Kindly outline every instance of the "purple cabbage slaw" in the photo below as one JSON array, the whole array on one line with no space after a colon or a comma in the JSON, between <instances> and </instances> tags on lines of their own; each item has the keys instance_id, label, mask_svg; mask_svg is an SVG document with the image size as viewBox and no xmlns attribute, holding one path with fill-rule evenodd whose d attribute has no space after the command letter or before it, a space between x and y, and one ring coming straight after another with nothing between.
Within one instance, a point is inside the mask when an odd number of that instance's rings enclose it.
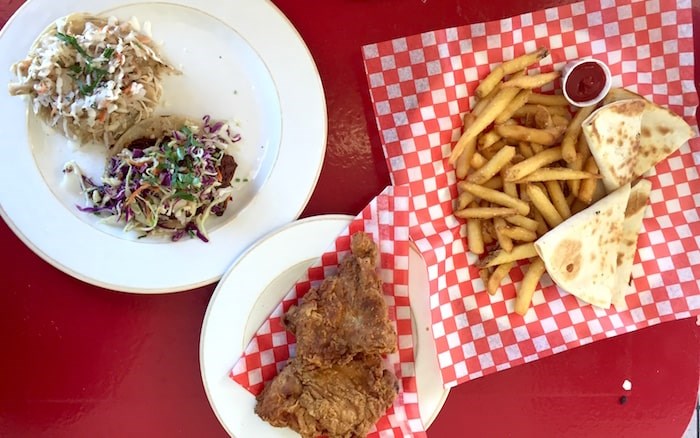
<instances>
[{"instance_id":1,"label":"purple cabbage slaw","mask_svg":"<svg viewBox=\"0 0 700 438\"><path fill-rule=\"evenodd\" d=\"M152 234L169 234L174 242L187 235L209 242L205 223L211 214L222 216L235 189L222 182L221 163L228 147L240 141L241 135L233 131L227 122L219 121L213 122L208 115L203 117L201 125L187 124L171 133L171 137L153 140L151 145L142 149L124 149L109 159L100 186L83 174L75 162L68 162L63 172L76 174L88 206L77 206L81 211L95 214L104 217L103 222L118 224L124 223L124 230L140 232L140 238Z\"/></svg>"}]
</instances>

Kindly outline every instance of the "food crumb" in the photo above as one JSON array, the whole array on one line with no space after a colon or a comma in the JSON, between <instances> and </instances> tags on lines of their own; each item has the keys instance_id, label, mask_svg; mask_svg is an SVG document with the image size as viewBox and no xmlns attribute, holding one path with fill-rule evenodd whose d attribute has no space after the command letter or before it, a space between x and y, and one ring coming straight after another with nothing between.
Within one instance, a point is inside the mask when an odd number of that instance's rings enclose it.
<instances>
[{"instance_id":1,"label":"food crumb","mask_svg":"<svg viewBox=\"0 0 700 438\"><path fill-rule=\"evenodd\" d=\"M619 402L622 406L623 405L627 402L628 399L627 396L624 395L619 398Z\"/></svg>"},{"instance_id":2,"label":"food crumb","mask_svg":"<svg viewBox=\"0 0 700 438\"><path fill-rule=\"evenodd\" d=\"M632 385L631 381L630 381L626 379L623 383L622 386L622 388L626 391L628 391L632 389Z\"/></svg>"}]
</instances>

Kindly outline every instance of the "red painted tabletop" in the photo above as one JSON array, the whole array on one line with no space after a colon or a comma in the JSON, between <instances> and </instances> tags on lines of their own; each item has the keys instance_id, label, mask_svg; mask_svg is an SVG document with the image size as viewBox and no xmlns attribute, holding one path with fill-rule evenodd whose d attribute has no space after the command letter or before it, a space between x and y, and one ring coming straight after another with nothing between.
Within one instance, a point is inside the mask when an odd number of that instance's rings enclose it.
<instances>
[{"instance_id":1,"label":"red painted tabletop","mask_svg":"<svg viewBox=\"0 0 700 438\"><path fill-rule=\"evenodd\" d=\"M172 295L144 296L117 293L85 284L55 269L35 255L0 221L1 262L0 270L0 436L103 437L217 437L226 435L210 408L201 382L198 359L200 328L214 285ZM700 329L694 319L668 323L585 346L471 382L453 389L440 415L428 431L428 437L582 436L679 437L688 425L696 400L700 365ZM318 1L280 0L274 1L301 33L316 61L326 93L329 121L327 153L318 185L302 216L330 213L356 213L389 182L369 98L360 51L361 45L439 28L489 20L560 4L566 1L516 0L332 0ZM1 27L24 0L0 1ZM633 382L626 404L619 403L625 378ZM695 24L700 23L700 0L693 2Z\"/></svg>"}]
</instances>

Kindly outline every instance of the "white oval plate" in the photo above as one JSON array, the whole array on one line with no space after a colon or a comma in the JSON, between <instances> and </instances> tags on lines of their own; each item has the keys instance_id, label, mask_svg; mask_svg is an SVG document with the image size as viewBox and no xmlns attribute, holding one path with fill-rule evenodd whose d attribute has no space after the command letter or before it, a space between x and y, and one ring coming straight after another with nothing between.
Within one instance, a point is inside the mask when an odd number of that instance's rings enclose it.
<instances>
[{"instance_id":1,"label":"white oval plate","mask_svg":"<svg viewBox=\"0 0 700 438\"><path fill-rule=\"evenodd\" d=\"M299 436L289 429L272 427L254 413L255 397L228 377L229 372L259 327L309 266L321 255L353 218L337 214L313 217L295 222L272 233L260 241L239 258L224 276L213 294L204 319L200 342L200 366L204 387L210 403L219 420L229 434L238 438L253 437L290 437ZM427 272L425 264L418 252L412 249L409 258L409 291L414 322L414 333L419 409L426 428L435 419L449 393L443 386L430 325Z\"/></svg>"},{"instance_id":2,"label":"white oval plate","mask_svg":"<svg viewBox=\"0 0 700 438\"><path fill-rule=\"evenodd\" d=\"M74 159L87 174L98 179L103 170L105 152L98 145L73 146L63 137L50 131L28 111L27 100L0 91L3 114L0 124L4 137L0 152L12 161L0 174L0 214L16 234L40 257L72 276L101 287L135 293L163 293L190 289L217 281L232 261L257 239L298 217L308 201L321 171L326 141L326 108L321 82L311 55L293 26L271 2L252 0L221 2L214 0L172 0L168 3L143 1L124 4L122 0L68 0L62 1L30 0L21 7L0 33L0 85L11 82L10 65L24 57L37 35L56 18L81 10L125 19L133 17L150 24L154 40L162 44L161 53L184 74L165 78L163 98L155 114L182 114L195 118L206 115L235 122L244 140L232 153L240 164L236 176L249 181L237 185L239 190L223 217L208 221L209 244L190 238L174 243L165 238L136 239L136 235L123 233L121 228L101 224L94 215L80 213L74 205L83 203L77 187L65 180L61 171L65 162Z\"/></svg>"}]
</instances>

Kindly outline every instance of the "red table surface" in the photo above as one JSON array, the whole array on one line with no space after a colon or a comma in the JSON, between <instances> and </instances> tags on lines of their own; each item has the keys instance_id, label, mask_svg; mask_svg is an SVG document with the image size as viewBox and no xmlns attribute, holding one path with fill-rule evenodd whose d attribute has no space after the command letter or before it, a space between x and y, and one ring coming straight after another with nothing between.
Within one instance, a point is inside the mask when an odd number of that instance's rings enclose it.
<instances>
[{"instance_id":1,"label":"red table surface","mask_svg":"<svg viewBox=\"0 0 700 438\"><path fill-rule=\"evenodd\" d=\"M3 221L0 225L2 248L0 310L0 436L103 437L226 436L207 401L200 377L198 354L201 323L214 285L172 295L140 296L107 291L81 282L48 265L24 246ZM585 436L675 437L683 434L695 406L700 364L700 331L694 319L664 324L583 347L464 384L452 390L444 408L428 432L428 437ZM360 51L362 45L449 26L485 21L561 4L565 1L373 0L328 0L322 1L276 0L275 4L286 14L305 40L318 65L327 98L329 129L327 153L318 185L302 216L330 213L356 213L389 182L371 106ZM0 1L0 27L24 1L20 0ZM634 382L626 404L619 404L624 378ZM700 18L700 0L692 0L695 24Z\"/></svg>"}]
</instances>

